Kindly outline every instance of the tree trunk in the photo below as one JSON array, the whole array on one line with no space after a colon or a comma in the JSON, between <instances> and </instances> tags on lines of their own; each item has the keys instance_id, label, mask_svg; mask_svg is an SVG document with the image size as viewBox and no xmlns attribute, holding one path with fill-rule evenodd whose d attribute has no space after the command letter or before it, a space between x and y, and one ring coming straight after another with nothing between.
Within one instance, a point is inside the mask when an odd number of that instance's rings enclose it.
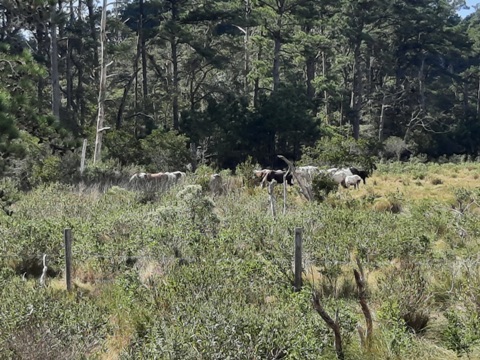
<instances>
[{"instance_id":1,"label":"tree trunk","mask_svg":"<svg viewBox=\"0 0 480 360\"><path fill-rule=\"evenodd\" d=\"M313 85L313 83L315 79L315 60L313 56L311 56L307 59L306 63L307 91L307 97L310 102L314 102L313 101L315 97L315 89Z\"/></svg>"},{"instance_id":2,"label":"tree trunk","mask_svg":"<svg viewBox=\"0 0 480 360\"><path fill-rule=\"evenodd\" d=\"M146 46L146 44L143 30L144 16L145 18L144 11L144 0L139 0L140 19L139 20L139 29L138 34L141 48L142 70L142 76L143 98L143 108L144 112L147 101L148 97L147 74Z\"/></svg>"},{"instance_id":3,"label":"tree trunk","mask_svg":"<svg viewBox=\"0 0 480 360\"><path fill-rule=\"evenodd\" d=\"M360 50L361 40L359 40L356 45L354 51L353 81L353 87L351 100L352 118L352 130L354 139L357 140L359 139L361 115L362 101L362 86L363 88L362 79Z\"/></svg>"},{"instance_id":4,"label":"tree trunk","mask_svg":"<svg viewBox=\"0 0 480 360\"><path fill-rule=\"evenodd\" d=\"M56 5L54 2L50 7L50 20L51 42L51 47L50 51L51 59L51 74L52 96L52 112L55 118L59 121L60 115L60 88L59 81L58 58L58 43L57 38L56 9Z\"/></svg>"},{"instance_id":5,"label":"tree trunk","mask_svg":"<svg viewBox=\"0 0 480 360\"><path fill-rule=\"evenodd\" d=\"M313 102L315 95L315 89L313 85L315 78L315 70L316 64L315 55L309 50L307 50L306 61L306 77L307 93L307 97L310 102ZM310 35L311 30L310 26L305 26L304 31L307 35Z\"/></svg>"},{"instance_id":6,"label":"tree trunk","mask_svg":"<svg viewBox=\"0 0 480 360\"><path fill-rule=\"evenodd\" d=\"M129 79L127 83L124 87L124 89L121 102L117 113L116 125L116 129L118 130L122 127L123 121L123 114L125 107L128 94L133 82L135 79L137 75L138 69L136 69ZM137 60L138 62L138 56L137 58L136 62Z\"/></svg>"},{"instance_id":7,"label":"tree trunk","mask_svg":"<svg viewBox=\"0 0 480 360\"><path fill-rule=\"evenodd\" d=\"M172 102L173 120L173 127L175 130L179 130L179 104L178 100L179 94L179 82L178 59L178 48L177 37L175 33L173 33L170 38L171 52L172 58L173 94ZM171 1L172 7L172 20L174 23L178 21L178 15L179 11L177 5L178 5L176 0Z\"/></svg>"},{"instance_id":8,"label":"tree trunk","mask_svg":"<svg viewBox=\"0 0 480 360\"><path fill-rule=\"evenodd\" d=\"M378 133L378 138L379 142L382 142L384 137L384 133L385 115L385 109L387 108L386 101L386 95L384 92L382 99L381 109L379 122Z\"/></svg>"},{"instance_id":9,"label":"tree trunk","mask_svg":"<svg viewBox=\"0 0 480 360\"><path fill-rule=\"evenodd\" d=\"M42 58L48 54L48 43L46 46L46 36L44 31L44 27L40 24L37 24L35 34L35 38L38 45L37 54L39 58ZM42 100L45 98L44 93L45 86L45 82L43 76L38 76L37 83L37 99L38 112L41 113L44 111L44 104Z\"/></svg>"},{"instance_id":10,"label":"tree trunk","mask_svg":"<svg viewBox=\"0 0 480 360\"><path fill-rule=\"evenodd\" d=\"M330 124L329 103L329 95L327 90L324 90L324 109L326 121L327 124ZM327 71L326 56L325 51L322 51L322 71L323 79L327 79Z\"/></svg>"},{"instance_id":11,"label":"tree trunk","mask_svg":"<svg viewBox=\"0 0 480 360\"><path fill-rule=\"evenodd\" d=\"M279 30L275 33L274 38L274 49L273 68L272 72L273 76L273 92L277 92L280 82L280 54L282 43L281 44L281 39L280 30ZM278 20L279 26L281 25L281 20Z\"/></svg>"},{"instance_id":12,"label":"tree trunk","mask_svg":"<svg viewBox=\"0 0 480 360\"><path fill-rule=\"evenodd\" d=\"M95 45L97 42L96 28L95 17L95 13L94 9L93 0L86 0L86 4L88 11L89 21L90 31L90 35ZM93 51L94 62L93 67L94 79L96 83L98 80L99 56L97 51Z\"/></svg>"},{"instance_id":13,"label":"tree trunk","mask_svg":"<svg viewBox=\"0 0 480 360\"><path fill-rule=\"evenodd\" d=\"M253 104L255 109L258 109L259 105L259 100L260 92L259 88L260 80L258 76L257 76L254 81L254 87ZM257 61L260 62L262 58L262 53L263 48L261 42L259 45L257 56ZM264 33L262 29L260 36L264 38Z\"/></svg>"},{"instance_id":14,"label":"tree trunk","mask_svg":"<svg viewBox=\"0 0 480 360\"><path fill-rule=\"evenodd\" d=\"M106 68L105 57L106 35L106 14L107 0L103 0L103 5L101 18L100 41L100 81L98 101L98 112L96 134L95 146L94 159L94 164L101 161L101 151L104 127L104 110L106 95Z\"/></svg>"},{"instance_id":15,"label":"tree trunk","mask_svg":"<svg viewBox=\"0 0 480 360\"><path fill-rule=\"evenodd\" d=\"M76 92L77 107L78 106L80 110L80 120L79 122L82 129L85 124L86 109L84 93L83 84L83 72L84 74L83 66L84 65L80 64L77 67L78 73L77 77L78 81Z\"/></svg>"},{"instance_id":16,"label":"tree trunk","mask_svg":"<svg viewBox=\"0 0 480 360\"><path fill-rule=\"evenodd\" d=\"M70 37L67 40L66 70L66 92L67 108L71 117L74 124L78 125L76 121L76 112L72 111L74 102L73 99L73 88L72 67L72 63L73 49ZM74 23L74 11L73 0L70 0L69 6L70 16L69 22L72 27Z\"/></svg>"},{"instance_id":17,"label":"tree trunk","mask_svg":"<svg viewBox=\"0 0 480 360\"><path fill-rule=\"evenodd\" d=\"M421 61L418 75L419 89L420 103L420 107L423 112L426 110L425 86L425 72L424 74L425 66L425 54L421 54Z\"/></svg>"},{"instance_id":18,"label":"tree trunk","mask_svg":"<svg viewBox=\"0 0 480 360\"><path fill-rule=\"evenodd\" d=\"M477 99L476 109L477 115L478 117L480 114L480 78L479 76L478 82Z\"/></svg>"},{"instance_id":19,"label":"tree trunk","mask_svg":"<svg viewBox=\"0 0 480 360\"><path fill-rule=\"evenodd\" d=\"M244 70L244 86L245 98L246 96L248 103L250 98L249 82L248 78L249 72L249 50L248 46L249 42L249 28L247 27L245 28L244 43L244 50L245 54L244 55L245 59Z\"/></svg>"}]
</instances>

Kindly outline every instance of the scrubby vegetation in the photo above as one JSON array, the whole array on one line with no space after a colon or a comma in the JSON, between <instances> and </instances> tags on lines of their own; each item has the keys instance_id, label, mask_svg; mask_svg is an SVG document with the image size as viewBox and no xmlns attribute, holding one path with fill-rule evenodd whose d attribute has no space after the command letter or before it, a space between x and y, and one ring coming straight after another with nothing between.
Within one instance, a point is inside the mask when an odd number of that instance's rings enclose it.
<instances>
[{"instance_id":1,"label":"scrubby vegetation","mask_svg":"<svg viewBox=\"0 0 480 360\"><path fill-rule=\"evenodd\" d=\"M0 211L0 320L0 357L7 359L98 359L331 359L336 357L333 333L312 306L312 294L317 293L324 309L340 326L344 359L453 359L464 355L474 358L480 357L480 263L477 255L480 249L479 192L477 182L480 165L476 163L442 164L411 163L381 164L360 190L342 189L323 194L321 201L307 203L296 188L289 189L286 215L271 216L266 189L242 187L240 179L227 179L231 185L228 194L212 198L199 177L190 176L186 184L154 196L119 184L104 192L90 184L81 188L58 184L38 186L28 193L14 192L10 183L2 182L2 203L9 211ZM366 301L374 318L371 342L361 341L357 326L365 327L365 318L360 307L353 269L363 268L366 286ZM293 240L295 227L303 227L304 287L296 293L293 288ZM65 290L63 228L71 228L73 233L73 291L69 293ZM45 286L40 286L43 253L47 255L48 274ZM281 190L278 186L277 207L282 205Z\"/></svg>"}]
</instances>

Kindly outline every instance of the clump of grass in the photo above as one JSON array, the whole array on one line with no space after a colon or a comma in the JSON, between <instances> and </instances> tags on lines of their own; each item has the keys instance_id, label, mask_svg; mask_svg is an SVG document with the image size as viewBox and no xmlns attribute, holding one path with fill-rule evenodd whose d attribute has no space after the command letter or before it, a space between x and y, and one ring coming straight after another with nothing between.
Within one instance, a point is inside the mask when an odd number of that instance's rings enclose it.
<instances>
[{"instance_id":1,"label":"clump of grass","mask_svg":"<svg viewBox=\"0 0 480 360\"><path fill-rule=\"evenodd\" d=\"M414 180L424 180L426 178L426 174L422 172L414 172L413 177Z\"/></svg>"},{"instance_id":2,"label":"clump of grass","mask_svg":"<svg viewBox=\"0 0 480 360\"><path fill-rule=\"evenodd\" d=\"M389 195L389 196L382 198L376 200L373 205L373 209L378 212L390 212L396 214L400 213L402 210L402 204L400 199L394 195Z\"/></svg>"}]
</instances>

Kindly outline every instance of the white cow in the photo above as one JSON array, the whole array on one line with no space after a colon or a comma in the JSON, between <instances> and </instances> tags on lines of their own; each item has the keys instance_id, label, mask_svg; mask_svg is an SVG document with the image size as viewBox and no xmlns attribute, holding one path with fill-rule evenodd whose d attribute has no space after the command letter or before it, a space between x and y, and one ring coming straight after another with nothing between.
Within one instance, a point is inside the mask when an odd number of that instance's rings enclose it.
<instances>
[{"instance_id":1,"label":"white cow","mask_svg":"<svg viewBox=\"0 0 480 360\"><path fill-rule=\"evenodd\" d=\"M354 189L358 189L359 188L359 184L362 180L362 178L358 175L351 175L346 177L344 181L347 188L353 185Z\"/></svg>"}]
</instances>

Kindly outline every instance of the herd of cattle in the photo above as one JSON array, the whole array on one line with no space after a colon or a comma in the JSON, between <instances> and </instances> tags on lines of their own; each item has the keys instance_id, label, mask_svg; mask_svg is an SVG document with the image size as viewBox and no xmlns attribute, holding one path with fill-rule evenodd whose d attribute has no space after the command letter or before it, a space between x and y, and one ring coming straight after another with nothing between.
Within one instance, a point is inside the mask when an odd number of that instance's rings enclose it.
<instances>
[{"instance_id":1,"label":"herd of cattle","mask_svg":"<svg viewBox=\"0 0 480 360\"><path fill-rule=\"evenodd\" d=\"M294 169L294 173L287 170L275 170L265 169L253 171L253 177L258 180L258 184L262 187L265 187L267 183L275 182L282 185L285 181L287 185L293 185L295 180L304 182L304 184L310 184L315 176L321 175L329 177L335 182L345 188L353 187L357 190L361 181L366 185L366 179L370 174L370 172L353 167L339 168L321 169L316 166L301 166ZM182 183L186 177L186 172L176 171L173 172L145 173L136 173L130 178L130 182L137 180L151 182L167 187ZM209 187L212 193L218 194L223 192L224 182L221 175L217 173L210 176L209 183Z\"/></svg>"},{"instance_id":2,"label":"herd of cattle","mask_svg":"<svg viewBox=\"0 0 480 360\"><path fill-rule=\"evenodd\" d=\"M348 188L352 186L357 190L361 181L366 185L366 179L369 175L369 172L364 170L360 170L354 167L322 169L316 166L302 166L295 169L295 174L284 170L271 170L267 169L259 170L254 170L254 174L256 177L261 179L260 183L262 187L267 183L270 183L275 180L276 182L281 184L285 181L289 185L293 185L294 181L294 178L299 178L310 184L314 176L321 175L330 177L333 181L345 188Z\"/></svg>"}]
</instances>

